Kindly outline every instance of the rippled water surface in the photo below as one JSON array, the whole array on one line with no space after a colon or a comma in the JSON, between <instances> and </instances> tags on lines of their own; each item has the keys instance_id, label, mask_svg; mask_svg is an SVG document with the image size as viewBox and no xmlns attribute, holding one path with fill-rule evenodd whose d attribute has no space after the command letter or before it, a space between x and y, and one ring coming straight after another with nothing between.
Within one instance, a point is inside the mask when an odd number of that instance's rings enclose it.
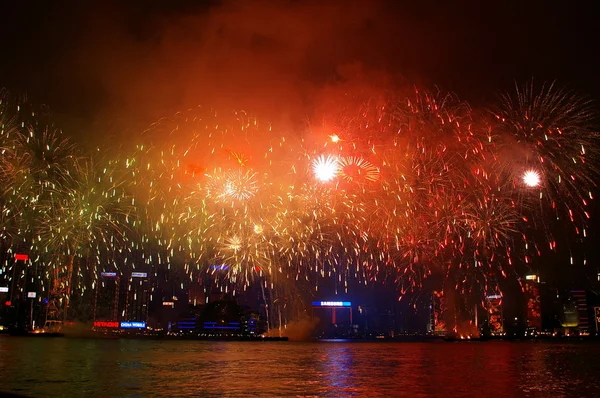
<instances>
[{"instance_id":1,"label":"rippled water surface","mask_svg":"<svg viewBox=\"0 0 600 398\"><path fill-rule=\"evenodd\" d=\"M45 339L0 337L0 392L37 397L69 397L146 396L167 397L190 396L386 396L428 397L433 396L597 396L600 391L600 344L588 343L532 342L402 343L331 342L325 343L273 342L227 342L76 339L66 338Z\"/></svg>"}]
</instances>

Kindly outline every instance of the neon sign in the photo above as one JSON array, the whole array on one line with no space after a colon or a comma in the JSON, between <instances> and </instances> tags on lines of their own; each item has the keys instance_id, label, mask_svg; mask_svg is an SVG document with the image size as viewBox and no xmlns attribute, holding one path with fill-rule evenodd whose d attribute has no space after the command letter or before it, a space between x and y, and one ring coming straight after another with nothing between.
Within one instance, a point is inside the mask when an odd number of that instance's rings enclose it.
<instances>
[{"instance_id":1,"label":"neon sign","mask_svg":"<svg viewBox=\"0 0 600 398\"><path fill-rule=\"evenodd\" d=\"M15 254L15 260L18 261L27 261L29 258L27 254Z\"/></svg>"},{"instance_id":2,"label":"neon sign","mask_svg":"<svg viewBox=\"0 0 600 398\"><path fill-rule=\"evenodd\" d=\"M210 268L212 270L228 270L229 268L229 266L225 265L210 265L209 269Z\"/></svg>"},{"instance_id":3,"label":"neon sign","mask_svg":"<svg viewBox=\"0 0 600 398\"><path fill-rule=\"evenodd\" d=\"M0 287L0 293L5 293L9 291L9 288L7 287Z\"/></svg>"},{"instance_id":4,"label":"neon sign","mask_svg":"<svg viewBox=\"0 0 600 398\"><path fill-rule=\"evenodd\" d=\"M27 295L28 298L36 298L37 294L36 292L28 292Z\"/></svg>"},{"instance_id":5,"label":"neon sign","mask_svg":"<svg viewBox=\"0 0 600 398\"><path fill-rule=\"evenodd\" d=\"M488 294L487 299L499 299L503 297L500 295L489 295Z\"/></svg>"},{"instance_id":6,"label":"neon sign","mask_svg":"<svg viewBox=\"0 0 600 398\"><path fill-rule=\"evenodd\" d=\"M351 302L339 301L321 301L319 302L312 302L312 305L318 307L351 307Z\"/></svg>"},{"instance_id":7,"label":"neon sign","mask_svg":"<svg viewBox=\"0 0 600 398\"><path fill-rule=\"evenodd\" d=\"M114 328L118 328L119 326L119 322L105 321L95 321L94 323L94 327Z\"/></svg>"},{"instance_id":8,"label":"neon sign","mask_svg":"<svg viewBox=\"0 0 600 398\"><path fill-rule=\"evenodd\" d=\"M117 276L116 272L101 272L100 276L101 275L103 277L115 277Z\"/></svg>"},{"instance_id":9,"label":"neon sign","mask_svg":"<svg viewBox=\"0 0 600 398\"><path fill-rule=\"evenodd\" d=\"M147 277L147 273L139 272L132 272L131 276L134 277L138 277L145 278Z\"/></svg>"},{"instance_id":10,"label":"neon sign","mask_svg":"<svg viewBox=\"0 0 600 398\"><path fill-rule=\"evenodd\" d=\"M146 323L144 322L138 321L135 321L131 322L120 322L120 328L125 328L123 329L132 328L146 328Z\"/></svg>"}]
</instances>

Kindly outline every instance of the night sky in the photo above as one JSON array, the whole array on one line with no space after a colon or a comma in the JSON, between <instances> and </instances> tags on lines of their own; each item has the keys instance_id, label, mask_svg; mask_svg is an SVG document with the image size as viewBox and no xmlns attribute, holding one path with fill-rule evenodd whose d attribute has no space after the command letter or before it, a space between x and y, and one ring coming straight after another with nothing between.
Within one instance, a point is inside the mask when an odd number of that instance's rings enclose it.
<instances>
[{"instance_id":1,"label":"night sky","mask_svg":"<svg viewBox=\"0 0 600 398\"><path fill-rule=\"evenodd\" d=\"M246 109L274 121L295 121L310 115L329 89L342 89L351 81L388 87L414 84L435 85L454 92L474 106L493 100L498 90L510 89L515 80L521 83L533 77L537 81L553 80L596 98L600 95L599 62L595 44L599 28L594 21L593 2L507 1L491 6L484 2L364 1L235 1L147 0L94 2L3 0L0 6L0 44L3 51L0 66L0 84L15 94L27 94L30 102L48 104L63 129L96 136L109 131L129 131L175 111L200 104L231 109Z\"/></svg>"}]
</instances>

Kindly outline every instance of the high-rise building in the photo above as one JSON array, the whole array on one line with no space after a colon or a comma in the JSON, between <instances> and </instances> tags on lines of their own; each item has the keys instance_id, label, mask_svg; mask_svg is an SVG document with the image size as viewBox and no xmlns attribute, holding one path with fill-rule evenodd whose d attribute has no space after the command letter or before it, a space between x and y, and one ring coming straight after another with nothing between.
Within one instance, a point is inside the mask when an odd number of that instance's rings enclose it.
<instances>
[{"instance_id":1,"label":"high-rise building","mask_svg":"<svg viewBox=\"0 0 600 398\"><path fill-rule=\"evenodd\" d=\"M99 328L114 328L118 327L119 317L118 308L119 310L119 291L120 279L116 272L102 272L99 276L96 288L94 306L94 327Z\"/></svg>"},{"instance_id":2,"label":"high-rise building","mask_svg":"<svg viewBox=\"0 0 600 398\"><path fill-rule=\"evenodd\" d=\"M488 295L486 299L488 319L488 325L490 334L493 336L503 335L504 331L504 322L502 308L502 295Z\"/></svg>"},{"instance_id":3,"label":"high-rise building","mask_svg":"<svg viewBox=\"0 0 600 398\"><path fill-rule=\"evenodd\" d=\"M29 273L31 269L28 257L25 255L16 255L14 262L6 274L6 278L5 278L10 296L13 301L19 300L25 298L27 294L26 291L26 286L30 276Z\"/></svg>"},{"instance_id":4,"label":"high-rise building","mask_svg":"<svg viewBox=\"0 0 600 398\"><path fill-rule=\"evenodd\" d=\"M534 331L541 332L541 314L540 293L539 286L540 280L538 275L529 274L525 276L524 286L523 284L526 306L526 320L527 328L530 332Z\"/></svg>"},{"instance_id":5,"label":"high-rise building","mask_svg":"<svg viewBox=\"0 0 600 398\"><path fill-rule=\"evenodd\" d=\"M575 302L575 305L578 317L578 324L577 326L580 334L582 333L584 334L589 332L589 317L587 301L587 295L585 290L572 290L570 293Z\"/></svg>"},{"instance_id":6,"label":"high-rise building","mask_svg":"<svg viewBox=\"0 0 600 398\"><path fill-rule=\"evenodd\" d=\"M446 311L446 303L443 291L434 291L432 296L433 314L433 327L434 333L442 335L447 333L447 326L444 318Z\"/></svg>"},{"instance_id":7,"label":"high-rise building","mask_svg":"<svg viewBox=\"0 0 600 398\"><path fill-rule=\"evenodd\" d=\"M40 324L41 308L41 294L43 291L43 287L38 277L37 268L29 261L29 257L25 254L15 254L10 268L4 268L0 274L0 295L3 299L2 308L2 313L3 323L7 326L21 330L33 329L35 326Z\"/></svg>"},{"instance_id":8,"label":"high-rise building","mask_svg":"<svg viewBox=\"0 0 600 398\"><path fill-rule=\"evenodd\" d=\"M330 338L341 337L347 337L351 335L353 331L353 310L352 303L348 301L316 301L312 303L312 314L311 318L320 320L315 329L317 336ZM387 318L384 318L384 324L382 329L385 330Z\"/></svg>"},{"instance_id":9,"label":"high-rise building","mask_svg":"<svg viewBox=\"0 0 600 398\"><path fill-rule=\"evenodd\" d=\"M147 322L149 301L150 297L150 281L146 272L132 272L131 276L128 283L126 303L125 310L123 316L124 319L129 322Z\"/></svg>"}]
</instances>

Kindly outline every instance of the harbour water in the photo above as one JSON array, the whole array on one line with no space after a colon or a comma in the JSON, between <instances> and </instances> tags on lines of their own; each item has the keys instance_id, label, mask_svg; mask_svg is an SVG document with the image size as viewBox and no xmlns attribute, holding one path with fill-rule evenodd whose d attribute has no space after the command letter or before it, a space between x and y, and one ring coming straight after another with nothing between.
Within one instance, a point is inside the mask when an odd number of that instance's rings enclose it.
<instances>
[{"instance_id":1,"label":"harbour water","mask_svg":"<svg viewBox=\"0 0 600 398\"><path fill-rule=\"evenodd\" d=\"M444 397L449 396L596 396L600 394L600 344L591 342L433 342L429 343L345 342L237 342L79 339L71 338L25 338L0 336L0 392L32 397L166 397L207 396L211 397L276 396Z\"/></svg>"}]
</instances>

